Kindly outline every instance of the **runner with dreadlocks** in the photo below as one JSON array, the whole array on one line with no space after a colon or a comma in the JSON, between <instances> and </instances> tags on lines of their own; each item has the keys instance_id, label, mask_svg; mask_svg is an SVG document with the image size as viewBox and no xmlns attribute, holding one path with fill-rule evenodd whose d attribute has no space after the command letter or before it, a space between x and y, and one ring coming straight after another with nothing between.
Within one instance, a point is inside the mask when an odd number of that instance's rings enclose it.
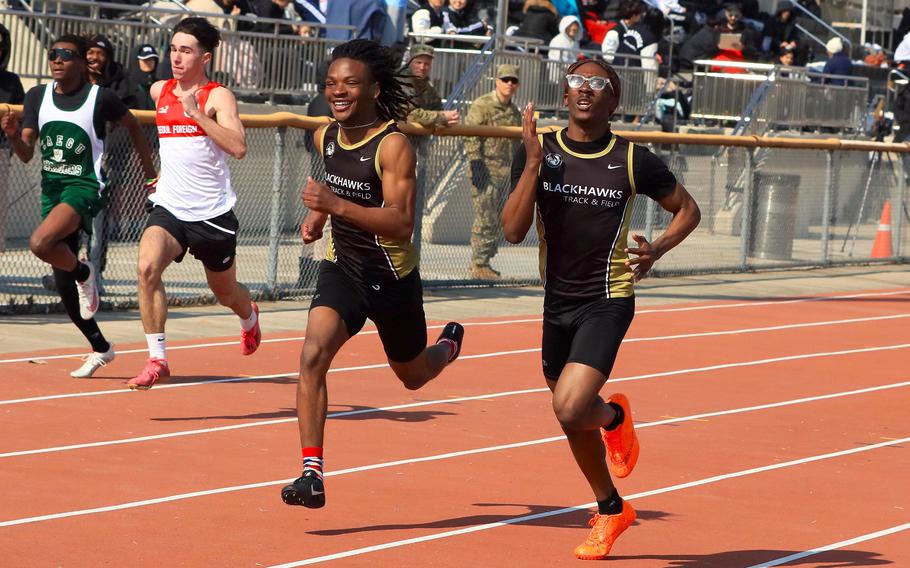
<instances>
[{"instance_id":1,"label":"runner with dreadlocks","mask_svg":"<svg viewBox=\"0 0 910 568\"><path fill-rule=\"evenodd\" d=\"M305 340L300 359L297 405L304 474L281 491L286 504L317 508L324 506L323 443L327 409L326 373L341 346L360 331L368 317L374 322L391 368L408 390L420 389L459 356L463 334L461 324L448 322L434 345L428 346L417 252L410 242L415 216L416 157L408 140L395 124L406 116L409 100L396 73L398 66L389 49L369 40L353 40L334 48L325 86L325 95L335 119L317 131L314 140L324 159L325 183L309 179L301 195L309 212L302 224L303 241L307 243L320 239L328 216L332 216L332 231L325 258L320 265L315 294L310 307Z\"/></svg>"},{"instance_id":2,"label":"runner with dreadlocks","mask_svg":"<svg viewBox=\"0 0 910 568\"><path fill-rule=\"evenodd\" d=\"M634 315L633 282L645 277L657 259L681 242L697 226L700 216L698 205L661 160L645 148L612 134L609 119L618 106L621 94L619 76L605 61L588 59L569 66L564 79L564 102L569 112L568 127L538 136L532 103L526 107L523 120L523 145L517 149L512 166L512 192L502 212L504 236L510 243L522 242L534 218L536 204L541 251L541 270L545 288L542 347L542 371L552 394L552 405L577 464L591 486L598 505L589 537L573 552L579 559L601 559L608 555L614 541L637 518L633 507L619 496L610 476L628 477L637 463L639 448L628 398L618 392L605 400L599 395L611 372L619 347ZM665 231L652 243L639 235L631 235L637 246L628 248L628 232L636 194L646 195L674 216Z\"/></svg>"}]
</instances>

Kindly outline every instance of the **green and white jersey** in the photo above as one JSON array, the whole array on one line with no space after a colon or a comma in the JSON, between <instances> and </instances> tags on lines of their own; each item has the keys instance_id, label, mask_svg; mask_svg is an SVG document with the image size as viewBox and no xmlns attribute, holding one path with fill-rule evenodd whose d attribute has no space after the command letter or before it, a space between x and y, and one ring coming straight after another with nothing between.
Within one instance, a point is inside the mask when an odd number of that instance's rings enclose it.
<instances>
[{"instance_id":1,"label":"green and white jersey","mask_svg":"<svg viewBox=\"0 0 910 568\"><path fill-rule=\"evenodd\" d=\"M102 161L104 153L104 142L97 136L94 125L94 113L100 89L97 85L91 87L84 102L73 110L63 110L55 105L53 93L55 82L46 86L38 114L39 137L42 159L42 190L47 191L57 191L66 186L77 185L97 190L99 197L103 194L106 184L106 178L102 170Z\"/></svg>"}]
</instances>

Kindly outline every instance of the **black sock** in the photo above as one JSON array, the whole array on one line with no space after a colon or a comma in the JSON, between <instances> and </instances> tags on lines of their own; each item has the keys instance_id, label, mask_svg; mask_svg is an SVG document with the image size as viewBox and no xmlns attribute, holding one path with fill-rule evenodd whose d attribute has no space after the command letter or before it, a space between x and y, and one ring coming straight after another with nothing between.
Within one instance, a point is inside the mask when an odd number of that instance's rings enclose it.
<instances>
[{"instance_id":1,"label":"black sock","mask_svg":"<svg viewBox=\"0 0 910 568\"><path fill-rule=\"evenodd\" d=\"M613 430L621 425L624 419L624 412L623 408L618 404L611 401L608 405L615 410L615 416L613 420L608 424L604 426L604 430Z\"/></svg>"},{"instance_id":2,"label":"black sock","mask_svg":"<svg viewBox=\"0 0 910 568\"><path fill-rule=\"evenodd\" d=\"M623 501L615 488L613 492L607 499L597 501L598 507L598 513L602 515L616 515L622 513Z\"/></svg>"},{"instance_id":3,"label":"black sock","mask_svg":"<svg viewBox=\"0 0 910 568\"><path fill-rule=\"evenodd\" d=\"M69 273L79 282L84 282L88 279L90 275L90 271L88 265L80 261L77 261L77 267Z\"/></svg>"},{"instance_id":4,"label":"black sock","mask_svg":"<svg viewBox=\"0 0 910 568\"><path fill-rule=\"evenodd\" d=\"M104 337L94 319L84 320L80 314L74 272L68 272L54 268L53 271L58 290L65 309L71 320L82 333L90 343L94 352L104 353L110 349L110 345ZM88 269L84 264L79 264Z\"/></svg>"}]
</instances>

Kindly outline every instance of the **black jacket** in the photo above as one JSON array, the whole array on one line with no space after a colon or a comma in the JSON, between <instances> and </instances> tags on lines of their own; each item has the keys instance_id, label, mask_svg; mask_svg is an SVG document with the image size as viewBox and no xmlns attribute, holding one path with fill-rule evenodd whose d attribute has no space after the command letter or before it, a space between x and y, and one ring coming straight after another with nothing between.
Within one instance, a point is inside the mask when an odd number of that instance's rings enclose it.
<instances>
[{"instance_id":1,"label":"black jacket","mask_svg":"<svg viewBox=\"0 0 910 568\"><path fill-rule=\"evenodd\" d=\"M144 72L139 66L139 59L136 57L138 48L136 48L131 54L130 74L132 82L137 86L137 106L132 108L144 110L151 110L155 108L154 103L150 95L150 89L152 85L157 79L158 68L151 72Z\"/></svg>"},{"instance_id":2,"label":"black jacket","mask_svg":"<svg viewBox=\"0 0 910 568\"><path fill-rule=\"evenodd\" d=\"M559 33L559 18L555 10L549 2L542 2L535 4L529 4L527 10L516 34L517 36L542 39L544 45L548 45L550 40Z\"/></svg>"},{"instance_id":3,"label":"black jacket","mask_svg":"<svg viewBox=\"0 0 910 568\"><path fill-rule=\"evenodd\" d=\"M680 63L682 68L687 69L691 69L694 65L694 61L701 59L711 59L719 53L718 44L720 37L720 31L714 27L709 25L705 25L687 40L680 49Z\"/></svg>"},{"instance_id":4,"label":"black jacket","mask_svg":"<svg viewBox=\"0 0 910 568\"><path fill-rule=\"evenodd\" d=\"M18 104L22 104L25 98L25 93L21 82L19 78L16 74L6 70L10 55L11 44L9 31L0 23L0 103ZM0 146L5 146L7 143L4 133L0 130Z\"/></svg>"}]
</instances>

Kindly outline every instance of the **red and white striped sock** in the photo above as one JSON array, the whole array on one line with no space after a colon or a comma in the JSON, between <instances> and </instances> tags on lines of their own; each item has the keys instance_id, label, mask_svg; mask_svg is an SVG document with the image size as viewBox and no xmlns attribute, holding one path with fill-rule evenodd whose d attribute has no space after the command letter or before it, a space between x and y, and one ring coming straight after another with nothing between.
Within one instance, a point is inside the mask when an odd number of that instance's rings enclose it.
<instances>
[{"instance_id":1,"label":"red and white striped sock","mask_svg":"<svg viewBox=\"0 0 910 568\"><path fill-rule=\"evenodd\" d=\"M302 447L303 467L303 472L305 475L307 471L314 471L320 479L323 479L323 447Z\"/></svg>"}]
</instances>

